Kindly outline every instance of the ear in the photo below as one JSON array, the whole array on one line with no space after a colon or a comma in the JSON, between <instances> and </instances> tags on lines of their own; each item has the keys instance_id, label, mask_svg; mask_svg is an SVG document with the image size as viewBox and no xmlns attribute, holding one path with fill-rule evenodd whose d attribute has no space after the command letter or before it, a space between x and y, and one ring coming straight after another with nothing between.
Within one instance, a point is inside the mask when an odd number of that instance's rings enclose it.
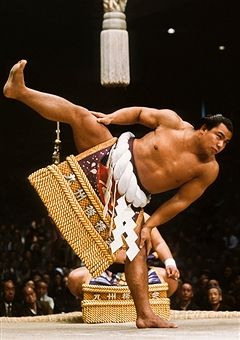
<instances>
[{"instance_id":1,"label":"ear","mask_svg":"<svg viewBox=\"0 0 240 340\"><path fill-rule=\"evenodd\" d=\"M205 124L203 124L200 128L200 129L205 130L207 129L207 125Z\"/></svg>"},{"instance_id":2,"label":"ear","mask_svg":"<svg viewBox=\"0 0 240 340\"><path fill-rule=\"evenodd\" d=\"M207 127L206 124L204 124L199 128L201 129L199 129L201 133L203 133L207 131Z\"/></svg>"}]
</instances>

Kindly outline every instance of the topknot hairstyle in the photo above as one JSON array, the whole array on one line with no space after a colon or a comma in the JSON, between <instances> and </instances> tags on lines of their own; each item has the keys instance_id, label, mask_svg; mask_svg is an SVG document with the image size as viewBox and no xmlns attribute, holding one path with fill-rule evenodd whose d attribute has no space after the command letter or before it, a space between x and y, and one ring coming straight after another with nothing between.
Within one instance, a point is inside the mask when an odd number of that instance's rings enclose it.
<instances>
[{"instance_id":1,"label":"topknot hairstyle","mask_svg":"<svg viewBox=\"0 0 240 340\"><path fill-rule=\"evenodd\" d=\"M215 127L222 123L226 126L231 133L233 133L233 125L230 119L225 117L221 114L217 114L213 115L207 115L201 118L197 124L195 126L195 130L200 129L204 124L208 130L210 130Z\"/></svg>"}]
</instances>

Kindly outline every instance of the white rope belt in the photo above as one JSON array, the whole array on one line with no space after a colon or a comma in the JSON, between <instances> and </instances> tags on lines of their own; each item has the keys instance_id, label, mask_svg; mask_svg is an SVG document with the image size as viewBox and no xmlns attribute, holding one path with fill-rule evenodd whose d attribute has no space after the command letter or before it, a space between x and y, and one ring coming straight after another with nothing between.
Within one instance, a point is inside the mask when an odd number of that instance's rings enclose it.
<instances>
[{"instance_id":1,"label":"white rope belt","mask_svg":"<svg viewBox=\"0 0 240 340\"><path fill-rule=\"evenodd\" d=\"M112 178L114 179L117 191L121 196L116 202L114 218L116 228L113 231L114 240L111 244L111 248L113 253L123 246L122 236L128 245L128 249L126 253L129 259L132 261L139 251L139 249L135 242L138 237L134 230L136 224L133 218L135 213L131 206L132 205L136 208L143 207L149 202L149 198L145 194L138 185L136 176L133 170L133 166L131 161L132 157L131 151L129 149L129 139L136 137L130 132L124 132L119 138L112 150L109 157L109 175L107 183L107 189L105 195L105 207L104 212L106 213L111 195L112 183ZM122 235L127 235L126 237Z\"/></svg>"}]
</instances>

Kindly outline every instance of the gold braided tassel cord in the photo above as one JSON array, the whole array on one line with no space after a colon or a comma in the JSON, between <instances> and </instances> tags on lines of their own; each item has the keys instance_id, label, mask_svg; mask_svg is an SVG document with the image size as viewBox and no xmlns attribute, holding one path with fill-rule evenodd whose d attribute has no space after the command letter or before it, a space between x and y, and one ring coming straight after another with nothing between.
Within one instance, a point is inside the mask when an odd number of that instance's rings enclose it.
<instances>
[{"instance_id":1,"label":"gold braided tassel cord","mask_svg":"<svg viewBox=\"0 0 240 340\"><path fill-rule=\"evenodd\" d=\"M86 323L119 323L135 321L136 319L136 312L133 300L128 286L112 286L90 285L83 285L82 313L83 321ZM167 292L168 286L166 282L161 284L155 284L149 285L149 301L154 312L162 318L166 320L170 320L170 301L167 297Z\"/></svg>"},{"instance_id":2,"label":"gold braided tassel cord","mask_svg":"<svg viewBox=\"0 0 240 340\"><path fill-rule=\"evenodd\" d=\"M70 156L63 162L58 165L54 164L41 169L35 172L29 176L29 181L36 190L47 209L49 214L64 238L65 238L74 251L85 264L92 276L98 276L114 262L115 258L110 249L109 244L112 240L111 235L109 235L110 216L103 217L103 205L88 180L78 163L79 160L89 155L112 145L116 142L116 137L109 141L105 142L82 153L75 157Z\"/></svg>"}]
</instances>

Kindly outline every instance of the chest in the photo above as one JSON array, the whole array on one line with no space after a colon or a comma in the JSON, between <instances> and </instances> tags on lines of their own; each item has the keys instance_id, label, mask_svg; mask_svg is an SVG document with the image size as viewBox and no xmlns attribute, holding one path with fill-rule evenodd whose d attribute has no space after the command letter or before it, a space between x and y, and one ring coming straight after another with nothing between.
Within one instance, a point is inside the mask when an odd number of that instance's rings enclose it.
<instances>
[{"instance_id":1,"label":"chest","mask_svg":"<svg viewBox=\"0 0 240 340\"><path fill-rule=\"evenodd\" d=\"M189 152L178 152L177 148L168 152L165 150L160 150L155 160L158 165L155 169L157 169L156 174L160 179L166 183L172 188L176 188L198 176L201 168L201 163L196 156Z\"/></svg>"},{"instance_id":2,"label":"chest","mask_svg":"<svg viewBox=\"0 0 240 340\"><path fill-rule=\"evenodd\" d=\"M171 153L163 159L159 155L159 159L167 175L175 175L177 179L178 178L183 178L195 176L197 171L198 171L199 166L199 162L196 158L196 157L189 153L183 153L179 154Z\"/></svg>"}]
</instances>

